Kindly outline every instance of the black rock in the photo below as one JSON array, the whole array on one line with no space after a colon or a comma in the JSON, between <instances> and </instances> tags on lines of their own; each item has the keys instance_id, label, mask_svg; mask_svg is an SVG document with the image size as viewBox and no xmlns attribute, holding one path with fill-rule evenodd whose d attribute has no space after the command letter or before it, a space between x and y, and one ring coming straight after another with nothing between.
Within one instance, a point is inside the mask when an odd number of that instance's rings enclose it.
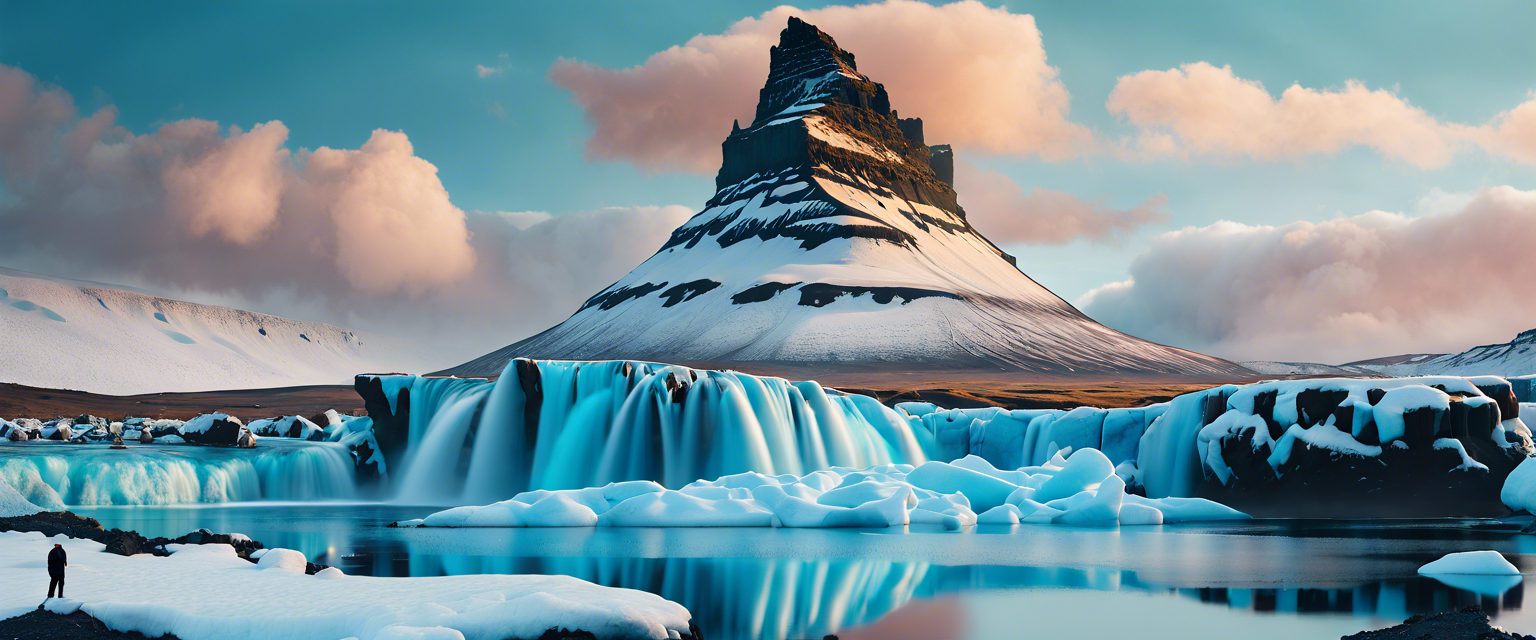
<instances>
[{"instance_id":1,"label":"black rock","mask_svg":"<svg viewBox=\"0 0 1536 640\"><path fill-rule=\"evenodd\" d=\"M1402 624L1383 629L1344 636L1343 640L1421 640L1425 639L1444 640L1536 640L1536 636L1532 636L1509 632L1492 625L1489 616L1479 607L1473 606L1454 612L1446 612L1413 616Z\"/></svg>"},{"instance_id":2,"label":"black rock","mask_svg":"<svg viewBox=\"0 0 1536 640\"><path fill-rule=\"evenodd\" d=\"M19 640L152 640L138 632L121 632L110 629L99 620L80 610L65 616L39 609L22 615L0 621L0 638ZM154 640L179 640L175 635L156 636Z\"/></svg>"}]
</instances>

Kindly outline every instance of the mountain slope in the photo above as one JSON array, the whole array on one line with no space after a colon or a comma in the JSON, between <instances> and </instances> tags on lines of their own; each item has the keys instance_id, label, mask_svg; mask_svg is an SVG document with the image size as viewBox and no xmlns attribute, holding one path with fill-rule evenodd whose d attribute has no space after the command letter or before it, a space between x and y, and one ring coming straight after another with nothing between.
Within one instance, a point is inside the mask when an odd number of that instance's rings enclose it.
<instances>
[{"instance_id":1,"label":"mountain slope","mask_svg":"<svg viewBox=\"0 0 1536 640\"><path fill-rule=\"evenodd\" d=\"M1511 342L1474 347L1464 352L1453 354L1413 354L1353 362L1342 366L1364 368L1394 377L1422 375L1496 375L1508 377L1536 374L1536 329L1520 332Z\"/></svg>"},{"instance_id":2,"label":"mountain slope","mask_svg":"<svg viewBox=\"0 0 1536 640\"><path fill-rule=\"evenodd\" d=\"M433 354L388 337L359 334L322 323L300 321L223 307L189 303L124 288L0 269L0 381L39 387L62 388L110 394L128 394L321 384L349 384L356 373L387 371L420 371L441 363Z\"/></svg>"},{"instance_id":3,"label":"mountain slope","mask_svg":"<svg viewBox=\"0 0 1536 640\"><path fill-rule=\"evenodd\" d=\"M899 118L882 86L857 71L854 57L817 28L792 17L772 53L770 69L752 124L736 128L725 141L716 192L704 210L677 229L661 250L618 282L593 296L570 319L540 334L443 373L495 376L513 356L541 359L627 359L686 362L816 365L826 369L879 368L1024 371L1052 374L1242 375L1252 373L1224 360L1140 340L1100 325L1022 273L1008 256L970 226L952 188L953 154L947 146L925 146L921 120Z\"/></svg>"}]
</instances>

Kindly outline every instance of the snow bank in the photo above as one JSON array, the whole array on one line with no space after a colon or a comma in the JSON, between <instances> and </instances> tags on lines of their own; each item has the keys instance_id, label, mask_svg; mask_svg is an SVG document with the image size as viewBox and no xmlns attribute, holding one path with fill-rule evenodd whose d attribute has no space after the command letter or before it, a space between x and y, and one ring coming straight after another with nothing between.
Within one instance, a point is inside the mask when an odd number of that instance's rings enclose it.
<instances>
[{"instance_id":1,"label":"snow bank","mask_svg":"<svg viewBox=\"0 0 1536 640\"><path fill-rule=\"evenodd\" d=\"M751 472L691 483L673 492L649 481L632 481L578 490L532 491L492 505L459 507L432 514L421 521L420 527L630 526L661 527L884 527L935 523L953 531L976 524L1010 524L1029 523L1092 526L1141 525L1191 521L1242 519L1248 516L1208 500L1188 498L1151 499L1125 494L1125 485L1102 452L1085 448L1063 459L1059 454L1045 465L1000 471L978 456L969 456L954 463L928 462L920 466L889 463L859 470L837 467L804 475L768 475Z\"/></svg>"},{"instance_id":2,"label":"snow bank","mask_svg":"<svg viewBox=\"0 0 1536 640\"><path fill-rule=\"evenodd\" d=\"M361 334L318 322L304 322L224 307L194 304L100 284L65 280L0 268L0 363L0 382L119 395L263 388L346 383L359 371L431 371L452 359L412 341L381 335ZM42 313L45 309L68 321L55 320ZM15 304L37 305L27 312Z\"/></svg>"},{"instance_id":3,"label":"snow bank","mask_svg":"<svg viewBox=\"0 0 1536 640\"><path fill-rule=\"evenodd\" d=\"M1481 575L1514 576L1522 575L1519 569L1497 552L1490 550L1450 553L1439 559L1425 565L1418 569L1418 574L1429 576L1454 574L1461 575Z\"/></svg>"},{"instance_id":4,"label":"snow bank","mask_svg":"<svg viewBox=\"0 0 1536 640\"><path fill-rule=\"evenodd\" d=\"M54 542L62 542L70 556L69 594L83 604L79 608L117 630L137 631L152 637L170 633L186 640L222 640L226 638L331 640L353 637L363 640L412 637L536 638L550 628L583 629L601 638L640 638L661 640L689 632L690 614L684 607L649 593L599 586L568 576L488 575L411 578L380 578L361 576L310 576L283 570L266 570L239 558L228 545L186 545L164 558L143 555L128 557L105 553L99 543L31 533L0 533L0 581L9 586L0 592L0 619L34 609L45 593L48 580L40 562Z\"/></svg>"}]
</instances>

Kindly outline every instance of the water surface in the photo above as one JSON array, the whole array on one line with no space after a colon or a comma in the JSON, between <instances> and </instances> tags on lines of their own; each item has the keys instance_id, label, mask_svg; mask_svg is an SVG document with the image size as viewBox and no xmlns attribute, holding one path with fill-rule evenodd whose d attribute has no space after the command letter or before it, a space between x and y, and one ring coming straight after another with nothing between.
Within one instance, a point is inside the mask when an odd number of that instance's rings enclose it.
<instances>
[{"instance_id":1,"label":"water surface","mask_svg":"<svg viewBox=\"0 0 1536 640\"><path fill-rule=\"evenodd\" d=\"M1536 631L1536 615L1522 607L1526 582L1449 586L1415 574L1417 567L1454 550L1497 549L1526 571L1536 575L1536 537L1470 528L1476 520L1332 521L1257 521L1091 529L1055 525L983 526L962 534L927 530L651 529L390 529L384 523L425 515L439 508L362 503L261 503L246 504L72 508L111 527L130 528L151 536L175 536L200 527L245 533L269 545L298 549L317 562L339 566L350 575L423 576L492 573L565 574L607 585L647 590L688 606L709 640L796 640L834 634L842 638L928 639L1089 638L1328 638L1398 623L1411 615L1478 605L1496 614L1497 625L1525 633Z\"/></svg>"}]
</instances>

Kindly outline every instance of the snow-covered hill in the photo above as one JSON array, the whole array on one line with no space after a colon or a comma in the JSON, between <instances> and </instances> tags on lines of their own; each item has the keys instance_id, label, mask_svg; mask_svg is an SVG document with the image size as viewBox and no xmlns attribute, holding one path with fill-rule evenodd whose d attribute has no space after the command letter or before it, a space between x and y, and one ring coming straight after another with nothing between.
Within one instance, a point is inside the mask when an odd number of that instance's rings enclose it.
<instances>
[{"instance_id":1,"label":"snow-covered hill","mask_svg":"<svg viewBox=\"0 0 1536 640\"><path fill-rule=\"evenodd\" d=\"M1386 377L1373 370L1351 365L1332 365L1304 362L1258 361L1242 361L1237 363L1253 371L1266 375L1303 376L1367 377Z\"/></svg>"},{"instance_id":2,"label":"snow-covered hill","mask_svg":"<svg viewBox=\"0 0 1536 640\"><path fill-rule=\"evenodd\" d=\"M1252 374L1231 362L1138 339L1098 324L1021 272L1007 255L970 226L953 190L953 154L947 146L925 146L920 119L898 118L883 87L857 71L853 56L816 28L793 18L772 51L770 71L752 124L734 130L723 144L724 162L716 181L718 191L703 211L674 231L666 246L624 278L590 298L572 317L550 330L445 372L458 375L496 375L513 356L546 359L630 359L675 362L807 364L828 367L1029 371L1057 375L1107 374L1212 375Z\"/></svg>"},{"instance_id":3,"label":"snow-covered hill","mask_svg":"<svg viewBox=\"0 0 1536 640\"><path fill-rule=\"evenodd\" d=\"M1457 354L1413 354L1348 363L1343 367L1358 367L1394 377L1421 375L1495 375L1505 377L1512 377L1536 374L1536 329L1520 332L1511 342L1479 346Z\"/></svg>"},{"instance_id":4,"label":"snow-covered hill","mask_svg":"<svg viewBox=\"0 0 1536 640\"><path fill-rule=\"evenodd\" d=\"M298 321L229 308L189 303L111 285L67 280L0 268L0 382L120 395L172 391L195 391L322 384L349 384L355 374L366 372L420 371L441 366L440 356L391 337L355 333L322 323Z\"/></svg>"}]
</instances>

